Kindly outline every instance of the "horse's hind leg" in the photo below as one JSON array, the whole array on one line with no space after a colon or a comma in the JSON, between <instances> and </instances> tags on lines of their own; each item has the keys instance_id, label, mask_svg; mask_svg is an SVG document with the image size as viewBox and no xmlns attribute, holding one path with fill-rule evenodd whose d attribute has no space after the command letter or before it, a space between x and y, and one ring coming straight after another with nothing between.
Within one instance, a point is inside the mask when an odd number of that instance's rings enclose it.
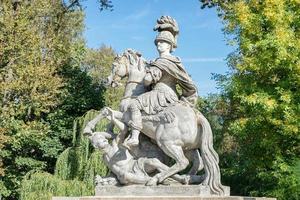
<instances>
[{"instance_id":1,"label":"horse's hind leg","mask_svg":"<svg viewBox=\"0 0 300 200\"><path fill-rule=\"evenodd\" d=\"M188 158L190 162L191 160L193 164L191 168L188 173L190 175L196 175L198 171L202 170L204 166L203 161L201 157L198 149L194 149L189 151L185 154Z\"/></svg>"},{"instance_id":2,"label":"horse's hind leg","mask_svg":"<svg viewBox=\"0 0 300 200\"><path fill-rule=\"evenodd\" d=\"M161 147L164 152L169 156L174 159L176 163L172 166L166 170L158 174L151 179L147 184L148 185L153 185L157 183L157 182L161 183L162 182L167 178L183 170L188 166L189 162L187 158L185 156L182 147L174 143L174 141L166 141L168 142L164 142L160 143L163 145Z\"/></svg>"},{"instance_id":3,"label":"horse's hind leg","mask_svg":"<svg viewBox=\"0 0 300 200\"><path fill-rule=\"evenodd\" d=\"M145 161L145 170L148 174L153 172L155 169L159 171L160 172L166 171L170 168L169 167L156 158L150 158ZM188 184L189 180L186 176L182 176L177 174L174 174L171 178L180 183L184 184Z\"/></svg>"}]
</instances>

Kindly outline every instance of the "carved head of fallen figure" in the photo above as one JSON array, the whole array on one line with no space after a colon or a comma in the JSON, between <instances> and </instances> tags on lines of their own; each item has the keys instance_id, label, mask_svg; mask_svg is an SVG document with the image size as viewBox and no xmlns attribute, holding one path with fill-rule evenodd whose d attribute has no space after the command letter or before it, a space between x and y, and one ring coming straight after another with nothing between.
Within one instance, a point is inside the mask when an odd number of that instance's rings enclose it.
<instances>
[{"instance_id":1,"label":"carved head of fallen figure","mask_svg":"<svg viewBox=\"0 0 300 200\"><path fill-rule=\"evenodd\" d=\"M111 139L112 137L112 135L106 132L95 132L88 134L89 140L90 138L91 143L94 147L94 148L98 149L102 149L103 150L108 148L112 145L110 145L108 139Z\"/></svg>"}]
</instances>

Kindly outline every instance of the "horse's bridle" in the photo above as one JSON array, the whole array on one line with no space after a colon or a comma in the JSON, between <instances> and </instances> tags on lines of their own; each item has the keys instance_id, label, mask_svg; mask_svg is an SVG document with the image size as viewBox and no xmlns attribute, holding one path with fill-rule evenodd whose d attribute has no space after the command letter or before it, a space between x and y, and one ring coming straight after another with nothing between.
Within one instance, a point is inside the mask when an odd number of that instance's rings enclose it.
<instances>
[{"instance_id":1,"label":"horse's bridle","mask_svg":"<svg viewBox=\"0 0 300 200\"><path fill-rule=\"evenodd\" d=\"M122 79L127 75L129 74L129 65L125 65L125 75L122 77L121 77L118 75L116 74L119 72L120 68L119 66L118 68L114 73L113 77L112 78L112 83L114 83L118 84L118 82L116 80L117 77L120 77ZM130 80L132 81L127 81L126 84L130 83L134 83L138 84L141 82ZM140 59L139 63L139 65L141 61ZM119 65L120 67L120 64Z\"/></svg>"},{"instance_id":2,"label":"horse's bridle","mask_svg":"<svg viewBox=\"0 0 300 200\"><path fill-rule=\"evenodd\" d=\"M114 74L112 78L112 83L117 83L118 85L118 82L116 80L118 76L121 80L123 77L121 77L118 75L117 75L120 69L120 64L118 64L118 66L117 70L114 71ZM125 65L125 73L124 78L129 72L128 65Z\"/></svg>"}]
</instances>

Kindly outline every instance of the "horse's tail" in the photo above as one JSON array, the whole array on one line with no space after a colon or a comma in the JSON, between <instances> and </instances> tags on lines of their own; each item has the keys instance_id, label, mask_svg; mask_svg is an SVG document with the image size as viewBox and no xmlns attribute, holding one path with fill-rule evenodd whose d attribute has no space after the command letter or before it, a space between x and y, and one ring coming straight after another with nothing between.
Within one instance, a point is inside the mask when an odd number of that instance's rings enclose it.
<instances>
[{"instance_id":1,"label":"horse's tail","mask_svg":"<svg viewBox=\"0 0 300 200\"><path fill-rule=\"evenodd\" d=\"M212 194L218 195L222 196L225 195L224 187L221 183L221 177L220 170L218 165L219 161L218 153L214 150L213 145L213 137L211 128L209 123L207 119L199 112L197 112L198 123L201 127L198 129L202 129L201 133L201 155L203 160L205 173L205 178L203 182L204 185L208 185L210 187Z\"/></svg>"}]
</instances>

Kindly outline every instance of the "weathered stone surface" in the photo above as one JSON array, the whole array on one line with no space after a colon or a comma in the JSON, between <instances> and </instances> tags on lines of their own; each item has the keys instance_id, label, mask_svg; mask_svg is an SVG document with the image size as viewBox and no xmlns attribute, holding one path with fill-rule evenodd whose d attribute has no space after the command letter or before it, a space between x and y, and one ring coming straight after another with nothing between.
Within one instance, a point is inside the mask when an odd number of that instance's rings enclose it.
<instances>
[{"instance_id":1,"label":"weathered stone surface","mask_svg":"<svg viewBox=\"0 0 300 200\"><path fill-rule=\"evenodd\" d=\"M175 197L170 197L152 196L146 196L144 197L107 197L81 198L79 200L120 200L129 200L133 199L144 200L153 200L157 199L164 200L277 200L273 198L265 198L247 197L193 197L189 196Z\"/></svg>"},{"instance_id":2,"label":"weathered stone surface","mask_svg":"<svg viewBox=\"0 0 300 200\"><path fill-rule=\"evenodd\" d=\"M136 185L132 185L130 186L100 186L96 187L95 191L95 195L98 196L111 196L111 195L124 197L125 196L178 196L176 197L183 196L210 196L214 193L210 190L209 186L193 185L175 185L163 186L165 185L153 186L149 187L149 186ZM225 190L224 195L229 197L230 193L230 188L228 187L224 187Z\"/></svg>"},{"instance_id":3,"label":"weathered stone surface","mask_svg":"<svg viewBox=\"0 0 300 200\"><path fill-rule=\"evenodd\" d=\"M52 197L52 200L80 200L81 197Z\"/></svg>"},{"instance_id":4,"label":"weathered stone surface","mask_svg":"<svg viewBox=\"0 0 300 200\"><path fill-rule=\"evenodd\" d=\"M244 197L238 196L218 197L205 197L187 196L183 196L179 197L173 196L174 197L158 196L138 196L140 197L132 196L121 197L119 196L103 196L99 197L95 196L96 197L53 197L52 200L159 200L208 200L276 200L276 198L255 197Z\"/></svg>"}]
</instances>

